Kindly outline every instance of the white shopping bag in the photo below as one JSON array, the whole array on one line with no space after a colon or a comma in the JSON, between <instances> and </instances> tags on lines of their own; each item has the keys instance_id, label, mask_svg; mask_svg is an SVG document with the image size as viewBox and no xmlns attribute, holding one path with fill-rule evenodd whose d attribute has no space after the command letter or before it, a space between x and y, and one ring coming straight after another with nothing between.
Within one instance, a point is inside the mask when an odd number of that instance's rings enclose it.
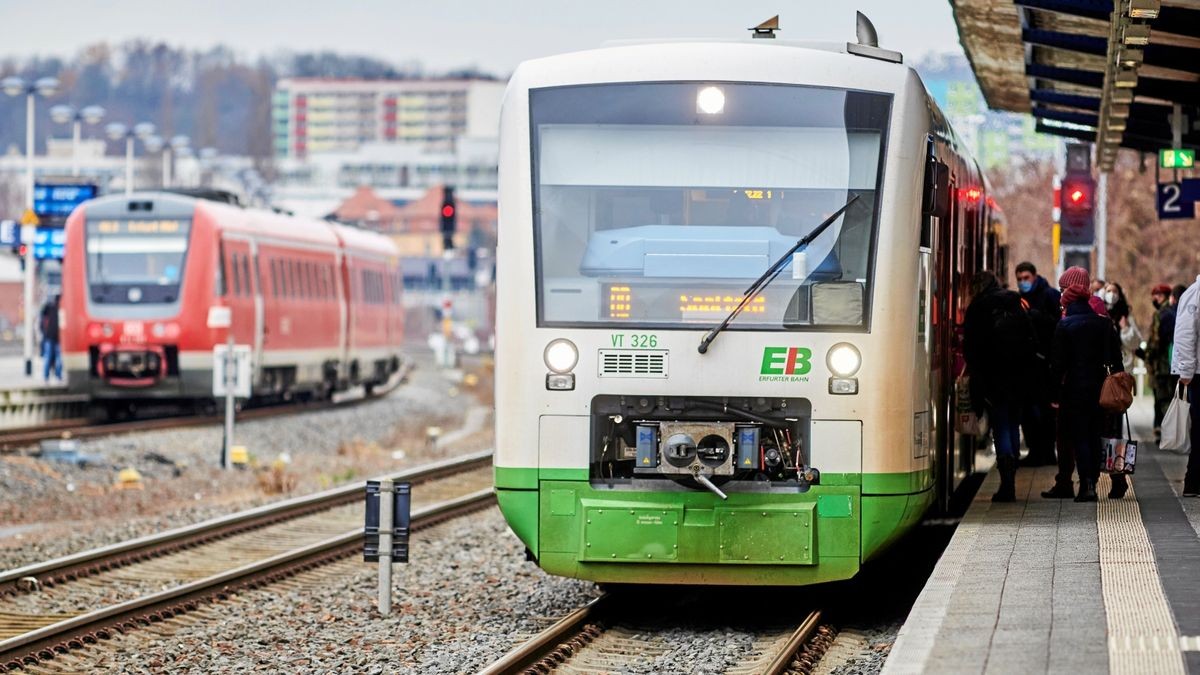
<instances>
[{"instance_id":1,"label":"white shopping bag","mask_svg":"<svg viewBox=\"0 0 1200 675\"><path fill-rule=\"evenodd\" d=\"M1159 445L1161 449L1173 451L1180 453L1187 453L1190 449L1190 403L1187 397L1187 389L1181 385L1177 389L1164 417L1161 428L1161 441Z\"/></svg>"}]
</instances>

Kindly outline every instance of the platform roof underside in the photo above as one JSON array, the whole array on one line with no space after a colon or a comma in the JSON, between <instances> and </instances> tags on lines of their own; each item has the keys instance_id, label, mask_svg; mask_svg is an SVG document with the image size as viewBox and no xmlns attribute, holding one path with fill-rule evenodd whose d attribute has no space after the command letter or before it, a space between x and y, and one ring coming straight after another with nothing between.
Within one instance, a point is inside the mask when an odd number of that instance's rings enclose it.
<instances>
[{"instance_id":1,"label":"platform roof underside","mask_svg":"<svg viewBox=\"0 0 1200 675\"><path fill-rule=\"evenodd\" d=\"M1181 105L1183 147L1200 147L1200 131L1194 130L1200 108L1200 0L1161 0L1153 17L1131 9L1131 3L1143 5L1137 0L950 0L961 41L989 106L994 109L1034 114L1039 131L1097 143L1097 155L1115 154L1117 146L1148 152L1172 146L1172 105ZM1138 33L1141 26L1149 26L1148 44L1139 44L1128 36Z\"/></svg>"}]
</instances>

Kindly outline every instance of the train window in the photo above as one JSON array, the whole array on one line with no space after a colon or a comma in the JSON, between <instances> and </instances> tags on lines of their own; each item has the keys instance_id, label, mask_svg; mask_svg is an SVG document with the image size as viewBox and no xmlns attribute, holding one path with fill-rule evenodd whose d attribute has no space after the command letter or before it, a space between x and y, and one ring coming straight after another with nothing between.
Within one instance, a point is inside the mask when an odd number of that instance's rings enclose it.
<instances>
[{"instance_id":1,"label":"train window","mask_svg":"<svg viewBox=\"0 0 1200 675\"><path fill-rule=\"evenodd\" d=\"M787 259L777 279L750 303L731 329L786 330L820 325L862 329L867 325L880 178L892 96L885 94L818 87L730 83L719 84L724 107L713 113L697 114L698 85L691 83L637 83L542 88L529 92L535 180L533 198L537 313L539 326L610 325L668 328L715 324L741 302L743 289L829 215L849 207L802 252Z\"/></svg>"},{"instance_id":2,"label":"train window","mask_svg":"<svg viewBox=\"0 0 1200 675\"><path fill-rule=\"evenodd\" d=\"M244 289L247 296L253 296L253 287L251 283L251 275L250 270L249 255L242 255L242 275L244 282Z\"/></svg>"},{"instance_id":3,"label":"train window","mask_svg":"<svg viewBox=\"0 0 1200 675\"><path fill-rule=\"evenodd\" d=\"M241 271L238 262L238 255L235 251L231 256L231 260L233 287L233 295L238 296L242 295L241 286Z\"/></svg>"},{"instance_id":4,"label":"train window","mask_svg":"<svg viewBox=\"0 0 1200 675\"><path fill-rule=\"evenodd\" d=\"M225 269L225 264L226 258L223 245L219 245L219 257L221 262L216 268L214 277L214 292L217 297L224 297L226 294L226 285L225 280L226 276Z\"/></svg>"},{"instance_id":5,"label":"train window","mask_svg":"<svg viewBox=\"0 0 1200 675\"><path fill-rule=\"evenodd\" d=\"M272 258L269 263L271 276L272 295L277 298L279 295L279 285L277 261Z\"/></svg>"}]
</instances>

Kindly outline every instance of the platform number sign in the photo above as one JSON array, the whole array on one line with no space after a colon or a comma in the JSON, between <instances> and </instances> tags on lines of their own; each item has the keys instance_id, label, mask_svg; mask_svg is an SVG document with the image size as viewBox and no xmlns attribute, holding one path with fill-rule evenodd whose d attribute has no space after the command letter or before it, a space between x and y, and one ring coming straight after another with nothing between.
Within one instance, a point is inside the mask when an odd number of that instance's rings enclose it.
<instances>
[{"instance_id":1,"label":"platform number sign","mask_svg":"<svg viewBox=\"0 0 1200 675\"><path fill-rule=\"evenodd\" d=\"M1173 182L1159 183L1157 187L1157 212L1160 220L1177 219L1191 219L1195 217L1195 209L1194 202L1200 194L1200 180L1194 179L1185 179L1181 181Z\"/></svg>"}]
</instances>

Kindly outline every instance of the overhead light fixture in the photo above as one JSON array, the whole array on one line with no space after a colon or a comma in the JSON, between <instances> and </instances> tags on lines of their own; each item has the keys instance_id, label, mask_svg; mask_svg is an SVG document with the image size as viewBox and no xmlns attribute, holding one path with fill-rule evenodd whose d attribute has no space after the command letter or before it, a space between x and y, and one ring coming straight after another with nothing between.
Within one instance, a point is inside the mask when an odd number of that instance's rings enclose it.
<instances>
[{"instance_id":1,"label":"overhead light fixture","mask_svg":"<svg viewBox=\"0 0 1200 675\"><path fill-rule=\"evenodd\" d=\"M1110 118L1125 119L1129 117L1130 113L1130 106L1127 104L1110 104L1109 113Z\"/></svg>"},{"instance_id":2,"label":"overhead light fixture","mask_svg":"<svg viewBox=\"0 0 1200 675\"><path fill-rule=\"evenodd\" d=\"M1132 18L1145 19L1155 19L1159 16L1160 8L1160 0L1131 0L1129 8L1129 15Z\"/></svg>"},{"instance_id":3,"label":"overhead light fixture","mask_svg":"<svg viewBox=\"0 0 1200 675\"><path fill-rule=\"evenodd\" d=\"M1143 50L1139 48L1133 48L1131 47L1120 50L1119 63L1124 66L1132 68L1139 66L1143 62L1144 54Z\"/></svg>"},{"instance_id":4,"label":"overhead light fixture","mask_svg":"<svg viewBox=\"0 0 1200 675\"><path fill-rule=\"evenodd\" d=\"M1123 119L1110 119L1107 126L1108 130L1119 131L1124 131L1127 127L1127 121Z\"/></svg>"},{"instance_id":5,"label":"overhead light fixture","mask_svg":"<svg viewBox=\"0 0 1200 675\"><path fill-rule=\"evenodd\" d=\"M1147 24L1129 24L1124 29L1123 40L1125 45L1147 45L1150 41L1151 27Z\"/></svg>"},{"instance_id":6,"label":"overhead light fixture","mask_svg":"<svg viewBox=\"0 0 1200 675\"><path fill-rule=\"evenodd\" d=\"M1105 142L1112 144L1119 144L1123 139L1123 135L1119 133L1110 133L1105 136Z\"/></svg>"},{"instance_id":7,"label":"overhead light fixture","mask_svg":"<svg viewBox=\"0 0 1200 675\"><path fill-rule=\"evenodd\" d=\"M1116 74L1113 85L1117 88L1130 89L1137 87L1138 78L1137 73L1133 71L1121 71Z\"/></svg>"},{"instance_id":8,"label":"overhead light fixture","mask_svg":"<svg viewBox=\"0 0 1200 675\"><path fill-rule=\"evenodd\" d=\"M1129 89L1114 89L1110 94L1110 101L1115 104L1132 104L1134 97L1133 91Z\"/></svg>"}]
</instances>

